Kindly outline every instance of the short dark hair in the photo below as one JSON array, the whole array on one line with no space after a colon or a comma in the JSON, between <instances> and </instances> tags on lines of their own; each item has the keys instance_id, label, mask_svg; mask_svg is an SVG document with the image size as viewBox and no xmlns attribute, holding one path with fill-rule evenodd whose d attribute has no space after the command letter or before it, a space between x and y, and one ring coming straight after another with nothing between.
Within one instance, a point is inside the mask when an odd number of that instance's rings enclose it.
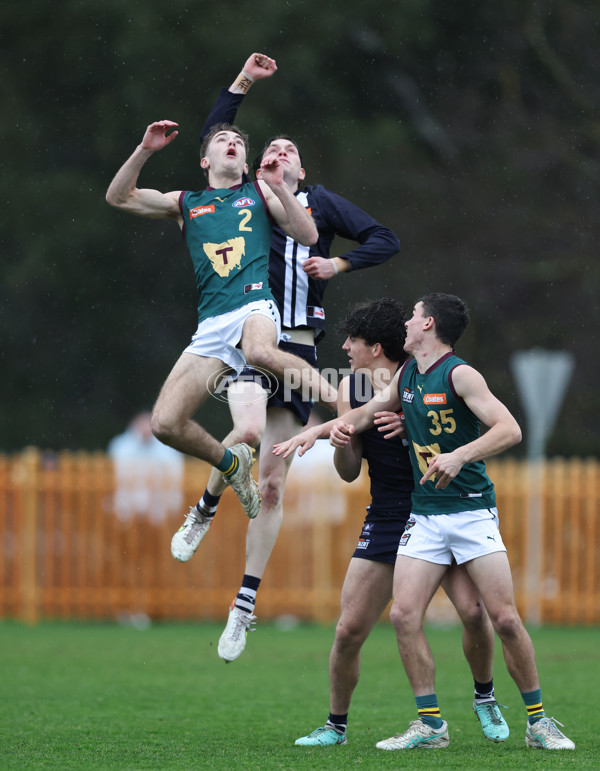
<instances>
[{"instance_id":1,"label":"short dark hair","mask_svg":"<svg viewBox=\"0 0 600 771\"><path fill-rule=\"evenodd\" d=\"M213 125L203 139L200 149L200 160L206 156L210 144L216 135L224 131L230 131L240 136L243 140L247 158L249 153L249 139L248 134L233 124L222 122ZM208 174L205 170L205 174L208 179Z\"/></svg>"},{"instance_id":2,"label":"short dark hair","mask_svg":"<svg viewBox=\"0 0 600 771\"><path fill-rule=\"evenodd\" d=\"M468 309L464 301L455 295L442 293L430 293L420 298L418 302L423 302L425 315L433 317L436 327L436 335L441 342L453 347L464 331L470 320Z\"/></svg>"},{"instance_id":3,"label":"short dark hair","mask_svg":"<svg viewBox=\"0 0 600 771\"><path fill-rule=\"evenodd\" d=\"M386 357L395 362L403 362L407 357L404 348L406 334L405 323L407 315L403 305L399 302L390 298L382 298L375 301L362 303L356 306L340 323L338 327L339 332L351 337L364 339L367 345L380 344Z\"/></svg>"},{"instance_id":4,"label":"short dark hair","mask_svg":"<svg viewBox=\"0 0 600 771\"><path fill-rule=\"evenodd\" d=\"M252 168L255 175L261 165L265 153L268 147L275 141L280 139L291 142L295 146L298 151L301 164L303 167L302 156L297 142L288 135L284 134L278 134L269 138L264 145L260 153L256 157L252 163Z\"/></svg>"}]
</instances>

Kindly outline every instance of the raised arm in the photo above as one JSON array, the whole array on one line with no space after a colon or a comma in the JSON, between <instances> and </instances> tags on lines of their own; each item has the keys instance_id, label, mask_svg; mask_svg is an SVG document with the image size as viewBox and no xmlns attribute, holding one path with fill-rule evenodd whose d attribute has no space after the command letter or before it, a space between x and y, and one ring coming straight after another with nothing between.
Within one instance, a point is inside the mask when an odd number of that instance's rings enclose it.
<instances>
[{"instance_id":1,"label":"raised arm","mask_svg":"<svg viewBox=\"0 0 600 771\"><path fill-rule=\"evenodd\" d=\"M206 136L214 125L218 123L235 123L237 112L244 96L248 91L254 82L270 77L276 72L277 68L275 60L263 54L253 53L247 60L239 74L228 89L222 88L209 114L201 133L201 142Z\"/></svg>"},{"instance_id":2,"label":"raised arm","mask_svg":"<svg viewBox=\"0 0 600 771\"><path fill-rule=\"evenodd\" d=\"M467 365L460 365L452 371L452 384L457 395L461 397L469 408L482 423L488 427L488 431L475 440L464 445L451 452L437 455L431 460L427 471L419 483L424 484L432 475L436 475L436 488L443 489L456 477L464 465L481 460L502 452L521 441L521 430L517 422L505 405L491 393L484 378L478 371Z\"/></svg>"},{"instance_id":3,"label":"raised arm","mask_svg":"<svg viewBox=\"0 0 600 771\"><path fill-rule=\"evenodd\" d=\"M169 131L179 125L167 119L150 124L147 128L142 141L114 177L106 193L106 200L113 207L141 216L152 218L169 218L181 222L181 215L179 207L179 191L163 193L153 189L138 189L136 185L139 174L143 166L151 155L169 145L179 133L175 130Z\"/></svg>"}]
</instances>

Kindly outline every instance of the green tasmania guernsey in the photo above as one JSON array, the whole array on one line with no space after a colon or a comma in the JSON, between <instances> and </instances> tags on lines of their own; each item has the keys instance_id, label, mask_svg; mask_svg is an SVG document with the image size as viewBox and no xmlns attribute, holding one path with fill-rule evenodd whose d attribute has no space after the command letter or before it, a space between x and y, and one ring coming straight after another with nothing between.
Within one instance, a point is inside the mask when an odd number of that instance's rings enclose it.
<instances>
[{"instance_id":1,"label":"green tasmania guernsey","mask_svg":"<svg viewBox=\"0 0 600 771\"><path fill-rule=\"evenodd\" d=\"M273 299L268 283L272 222L263 196L258 183L252 182L226 189L207 188L198 192L182 191L179 202L184 222L183 234L192 258L198 292L198 322L232 311L256 300Z\"/></svg>"},{"instance_id":2,"label":"green tasmania guernsey","mask_svg":"<svg viewBox=\"0 0 600 771\"><path fill-rule=\"evenodd\" d=\"M450 452L480 437L479 420L455 392L451 380L452 369L466 362L450 352L441 358L423 374L419 373L415 360L410 360L402 370L398 386L406 425L415 486L412 496L412 513L419 515L447 514L496 506L494 487L487 474L483 460L466 464L445 489L435 489L436 479L434 474L423 486L419 481L427 470L428 459L436 455Z\"/></svg>"}]
</instances>

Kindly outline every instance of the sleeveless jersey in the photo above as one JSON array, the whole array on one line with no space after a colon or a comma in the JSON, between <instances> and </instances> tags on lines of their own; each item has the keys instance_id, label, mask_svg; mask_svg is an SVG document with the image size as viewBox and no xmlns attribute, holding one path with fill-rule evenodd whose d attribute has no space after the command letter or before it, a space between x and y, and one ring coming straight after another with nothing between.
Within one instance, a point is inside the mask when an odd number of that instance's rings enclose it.
<instances>
[{"instance_id":1,"label":"sleeveless jersey","mask_svg":"<svg viewBox=\"0 0 600 771\"><path fill-rule=\"evenodd\" d=\"M406 518L411 513L411 493L413 489L413 481L410 461L407 448L400 437L385 439L383 434L378 431L375 426L359 434L362 444L362 455L367 461L370 480L370 492L372 501L368 508L368 520L378 519L383 514L385 519L389 519L391 514L404 514ZM353 409L369 401L374 394L371 382L364 373L349 375L350 383L350 404Z\"/></svg>"},{"instance_id":2,"label":"sleeveless jersey","mask_svg":"<svg viewBox=\"0 0 600 771\"><path fill-rule=\"evenodd\" d=\"M328 281L308 277L302 267L305 260L312 256L330 257L330 249L335 236L359 243L356 247L338 256L348 261L354 271L381 264L398 252L400 244L395 234L353 203L320 185L305 185L294 194L300 202L313 216L319 235L317 243L309 247L298 244L275 225L273 231L270 262L270 285L281 316L283 328L311 328L315 330L315 343L325 335L325 318L324 295ZM202 130L201 139L205 137L213 125L220 122L235 123L238 109L244 99L244 95L234 94L222 88Z\"/></svg>"},{"instance_id":3,"label":"sleeveless jersey","mask_svg":"<svg viewBox=\"0 0 600 771\"><path fill-rule=\"evenodd\" d=\"M398 386L403 412L405 417L415 484L412 496L412 513L426 515L455 513L463 511L496 507L494 487L487 475L483 461L466 464L445 489L435 489L435 474L422 486L419 481L427 469L428 460L438 454L450 452L480 437L479 420L455 392L451 380L451 374L455 367L466 363L450 351L421 375L415 360L411 360L403 367Z\"/></svg>"},{"instance_id":4,"label":"sleeveless jersey","mask_svg":"<svg viewBox=\"0 0 600 771\"><path fill-rule=\"evenodd\" d=\"M192 259L198 292L198 323L209 317L221 315L253 301L273 298L269 288L269 256L272 232L272 223L258 183L247 183L227 189L214 189L210 187L198 192L181 192L180 207L184 221L183 234Z\"/></svg>"}]
</instances>

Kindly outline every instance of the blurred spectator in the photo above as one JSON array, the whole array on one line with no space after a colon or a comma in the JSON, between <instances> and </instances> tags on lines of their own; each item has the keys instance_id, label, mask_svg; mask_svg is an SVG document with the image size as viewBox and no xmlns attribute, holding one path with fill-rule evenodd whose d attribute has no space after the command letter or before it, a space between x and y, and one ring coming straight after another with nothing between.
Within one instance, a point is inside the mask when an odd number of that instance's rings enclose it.
<instances>
[{"instance_id":1,"label":"blurred spectator","mask_svg":"<svg viewBox=\"0 0 600 771\"><path fill-rule=\"evenodd\" d=\"M182 489L184 462L184 456L177 451L162 443L153 436L150 426L151 412L141 412L133 418L126 431L110 440L107 451L114 463L116 482L114 509L121 520L127 520L139 515L146 516L153 521L157 522L163 519L169 512L179 509L182 504Z\"/></svg>"}]
</instances>

